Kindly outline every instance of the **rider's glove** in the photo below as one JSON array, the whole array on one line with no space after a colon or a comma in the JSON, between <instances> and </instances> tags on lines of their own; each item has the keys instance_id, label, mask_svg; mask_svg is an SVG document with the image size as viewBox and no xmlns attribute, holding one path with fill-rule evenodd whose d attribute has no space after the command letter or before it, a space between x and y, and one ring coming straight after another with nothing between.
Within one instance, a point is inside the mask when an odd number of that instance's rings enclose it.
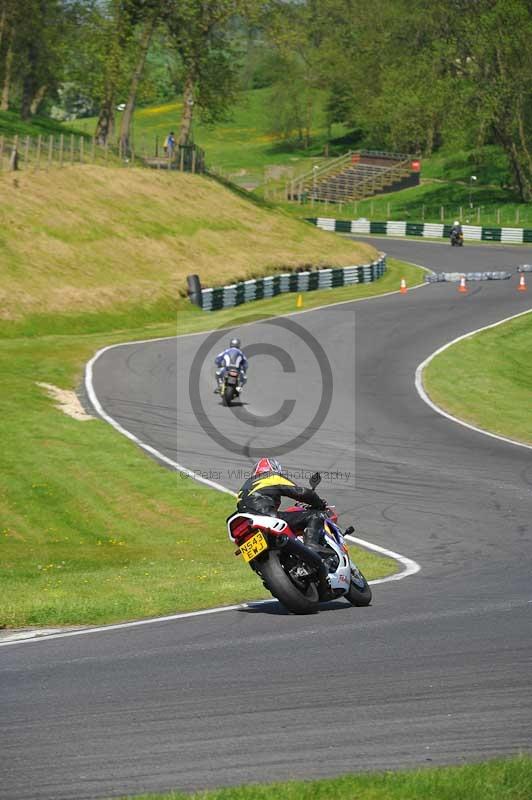
<instances>
[{"instance_id":1,"label":"rider's glove","mask_svg":"<svg viewBox=\"0 0 532 800\"><path fill-rule=\"evenodd\" d=\"M327 510L328 506L328 502L320 498L319 505L317 506L318 510L322 510L323 511Z\"/></svg>"}]
</instances>

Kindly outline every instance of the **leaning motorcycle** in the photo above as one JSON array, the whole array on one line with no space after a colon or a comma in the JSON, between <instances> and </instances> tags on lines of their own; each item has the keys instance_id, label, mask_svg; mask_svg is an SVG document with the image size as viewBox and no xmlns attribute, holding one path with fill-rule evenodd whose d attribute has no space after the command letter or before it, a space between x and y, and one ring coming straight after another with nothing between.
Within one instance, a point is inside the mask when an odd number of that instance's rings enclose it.
<instances>
[{"instance_id":1,"label":"leaning motorcycle","mask_svg":"<svg viewBox=\"0 0 532 800\"><path fill-rule=\"evenodd\" d=\"M354 606L368 606L372 598L371 589L362 573L350 558L343 536L337 524L337 513L329 506L323 526L322 543L318 551L306 546L301 536L293 532L285 521L279 518L238 511L227 519L229 539L237 545L236 555L241 555L251 568L262 580L265 587L293 614L308 614L317 612L319 603L343 597ZM322 479L318 472L310 478L310 485L314 489ZM301 510L302 505L287 510ZM349 528L345 534L351 533L354 528Z\"/></svg>"},{"instance_id":2,"label":"leaning motorcycle","mask_svg":"<svg viewBox=\"0 0 532 800\"><path fill-rule=\"evenodd\" d=\"M220 392L224 406L230 406L232 402L239 394L242 388L240 371L237 367L229 366L225 368L223 375L220 388Z\"/></svg>"},{"instance_id":3,"label":"leaning motorcycle","mask_svg":"<svg viewBox=\"0 0 532 800\"><path fill-rule=\"evenodd\" d=\"M463 246L463 234L458 231L453 230L450 236L450 240L451 246Z\"/></svg>"}]
</instances>

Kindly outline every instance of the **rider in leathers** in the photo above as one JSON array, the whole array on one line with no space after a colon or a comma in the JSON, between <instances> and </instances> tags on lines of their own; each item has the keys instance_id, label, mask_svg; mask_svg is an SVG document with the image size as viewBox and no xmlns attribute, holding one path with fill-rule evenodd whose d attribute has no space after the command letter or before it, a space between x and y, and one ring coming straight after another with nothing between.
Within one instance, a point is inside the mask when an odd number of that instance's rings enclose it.
<instances>
[{"instance_id":1,"label":"rider in leathers","mask_svg":"<svg viewBox=\"0 0 532 800\"><path fill-rule=\"evenodd\" d=\"M251 476L243 485L238 495L237 506L238 511L279 517L285 521L295 533L303 531L305 544L315 549L319 548L325 514L323 512L327 507L327 503L318 496L312 489L299 486L283 475L281 465L274 458L261 458L253 468ZM278 511L283 496L309 505L310 508L299 511Z\"/></svg>"}]
</instances>

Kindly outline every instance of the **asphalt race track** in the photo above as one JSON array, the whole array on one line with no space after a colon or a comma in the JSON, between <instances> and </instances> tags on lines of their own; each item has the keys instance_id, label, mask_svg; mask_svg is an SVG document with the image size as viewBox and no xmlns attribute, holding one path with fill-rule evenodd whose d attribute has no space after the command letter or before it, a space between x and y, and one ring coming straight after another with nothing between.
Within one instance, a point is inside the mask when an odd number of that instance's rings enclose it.
<instances>
[{"instance_id":1,"label":"asphalt race track","mask_svg":"<svg viewBox=\"0 0 532 800\"><path fill-rule=\"evenodd\" d=\"M0 648L2 798L96 798L170 789L191 790L243 783L314 778L364 770L465 762L532 750L532 588L530 562L532 523L532 450L507 444L457 425L432 411L417 395L414 384L415 367L441 345L462 334L531 308L531 292L519 294L515 276L511 281L471 284L468 295L459 295L456 284L443 284L290 317L291 329L265 322L238 329L244 346L252 352L248 386L240 408L226 409L212 392L211 356L225 345L227 333L203 355L200 349L208 335L117 347L104 353L95 364L94 387L104 410L128 430L170 458L236 490L254 455L304 433L299 447L280 458L288 469L320 469L326 474L320 493L340 508L344 524L354 521L359 536L417 560L422 570L410 578L375 586L373 606L357 609L337 601L311 617L288 616L275 602L244 610L71 637L20 643ZM532 249L467 245L461 250L442 244L370 239L389 254L439 270L466 271L511 267L532 260ZM191 367L200 389L188 387ZM327 383L327 362L332 370L333 384ZM216 441L220 430L231 442Z\"/></svg>"}]
</instances>

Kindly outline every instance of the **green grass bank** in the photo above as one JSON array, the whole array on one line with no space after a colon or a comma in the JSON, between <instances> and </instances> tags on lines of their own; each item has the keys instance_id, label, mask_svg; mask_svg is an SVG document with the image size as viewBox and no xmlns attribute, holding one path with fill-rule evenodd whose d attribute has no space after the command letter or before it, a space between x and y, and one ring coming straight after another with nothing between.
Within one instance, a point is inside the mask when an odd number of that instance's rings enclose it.
<instances>
[{"instance_id":1,"label":"green grass bank","mask_svg":"<svg viewBox=\"0 0 532 800\"><path fill-rule=\"evenodd\" d=\"M348 775L332 779L304 782L297 781L264 785L253 785L187 794L176 792L156 795L148 794L138 796L138 800L279 800L358 800L362 797L366 800L530 800L530 788L532 784L532 758L526 754L514 758L495 760L469 766L432 768L407 771Z\"/></svg>"},{"instance_id":2,"label":"green grass bank","mask_svg":"<svg viewBox=\"0 0 532 800\"><path fill-rule=\"evenodd\" d=\"M462 340L434 358L425 369L423 378L425 389L434 402L453 415L491 432L532 444L532 360L530 356L532 349L532 312L521 317Z\"/></svg>"}]
</instances>

